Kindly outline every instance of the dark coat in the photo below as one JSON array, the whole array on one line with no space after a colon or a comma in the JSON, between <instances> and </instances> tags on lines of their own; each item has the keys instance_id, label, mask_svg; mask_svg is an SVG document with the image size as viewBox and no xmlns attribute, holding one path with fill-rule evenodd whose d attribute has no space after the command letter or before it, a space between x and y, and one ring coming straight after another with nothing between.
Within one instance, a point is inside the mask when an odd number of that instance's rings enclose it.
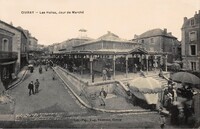
<instances>
[{"instance_id":1,"label":"dark coat","mask_svg":"<svg viewBox=\"0 0 200 129\"><path fill-rule=\"evenodd\" d=\"M34 87L35 86L31 83L29 83L28 88L29 89L33 89Z\"/></svg>"}]
</instances>

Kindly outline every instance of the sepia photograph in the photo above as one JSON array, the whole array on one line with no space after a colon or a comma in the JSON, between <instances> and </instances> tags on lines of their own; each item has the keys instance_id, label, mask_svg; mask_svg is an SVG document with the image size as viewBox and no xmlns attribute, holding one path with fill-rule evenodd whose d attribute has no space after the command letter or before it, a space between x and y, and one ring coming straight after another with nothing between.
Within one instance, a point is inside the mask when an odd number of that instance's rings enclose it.
<instances>
[{"instance_id":1,"label":"sepia photograph","mask_svg":"<svg viewBox=\"0 0 200 129\"><path fill-rule=\"evenodd\" d=\"M179 129L183 128L196 129L200 129L200 0L0 0L0 112L0 128L58 128L81 129Z\"/></svg>"}]
</instances>

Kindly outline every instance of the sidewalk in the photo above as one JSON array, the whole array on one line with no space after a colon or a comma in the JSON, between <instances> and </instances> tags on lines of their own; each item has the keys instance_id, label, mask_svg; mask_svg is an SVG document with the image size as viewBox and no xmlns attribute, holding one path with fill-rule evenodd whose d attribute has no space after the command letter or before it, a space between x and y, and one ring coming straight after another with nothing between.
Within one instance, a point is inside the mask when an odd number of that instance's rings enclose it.
<instances>
[{"instance_id":1,"label":"sidewalk","mask_svg":"<svg viewBox=\"0 0 200 129\"><path fill-rule=\"evenodd\" d=\"M27 71L27 67L24 67L19 73L17 76L17 77L10 85L9 83L8 90L4 92L3 93L0 97L0 112L1 116L0 119L6 117L4 118L9 119L11 118L10 115L5 115L8 114L13 114L14 110L14 108L15 102L13 97L11 97L9 90L15 87L23 81L26 75ZM3 116L2 118L2 114L4 114Z\"/></svg>"},{"instance_id":2,"label":"sidewalk","mask_svg":"<svg viewBox=\"0 0 200 129\"><path fill-rule=\"evenodd\" d=\"M22 82L26 75L28 71L28 67L26 65L25 68L24 66L18 74L16 79L10 84L9 83L8 89L12 89L17 86L20 82Z\"/></svg>"}]
</instances>

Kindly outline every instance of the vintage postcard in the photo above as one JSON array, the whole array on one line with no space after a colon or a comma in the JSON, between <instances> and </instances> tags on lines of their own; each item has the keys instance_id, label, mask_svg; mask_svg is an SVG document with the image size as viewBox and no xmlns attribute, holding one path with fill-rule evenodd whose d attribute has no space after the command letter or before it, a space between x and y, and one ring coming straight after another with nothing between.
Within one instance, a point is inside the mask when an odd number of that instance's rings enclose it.
<instances>
[{"instance_id":1,"label":"vintage postcard","mask_svg":"<svg viewBox=\"0 0 200 129\"><path fill-rule=\"evenodd\" d=\"M62 128L111 129L119 128L123 129L130 128L149 128L153 129L162 128L200 128L200 10L200 0L194 0L88 0L0 0L0 111L0 128Z\"/></svg>"}]
</instances>

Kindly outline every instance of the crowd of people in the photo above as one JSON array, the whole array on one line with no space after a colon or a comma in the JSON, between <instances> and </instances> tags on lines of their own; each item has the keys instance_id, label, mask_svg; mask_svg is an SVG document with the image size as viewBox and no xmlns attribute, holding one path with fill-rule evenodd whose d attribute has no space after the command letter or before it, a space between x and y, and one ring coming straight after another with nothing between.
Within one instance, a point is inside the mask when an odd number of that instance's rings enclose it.
<instances>
[{"instance_id":1,"label":"crowd of people","mask_svg":"<svg viewBox=\"0 0 200 129\"><path fill-rule=\"evenodd\" d=\"M194 113L193 92L192 87L188 84L189 85L184 84L180 84L176 83L171 80L169 80L168 83L168 87L164 89L163 97L163 101L162 105L164 106L161 106L167 110L165 111L169 111L170 115L170 121L172 125L186 124L190 123L188 122L188 118L192 116ZM176 85L181 85L180 88L178 88L179 86Z\"/></svg>"}]
</instances>

